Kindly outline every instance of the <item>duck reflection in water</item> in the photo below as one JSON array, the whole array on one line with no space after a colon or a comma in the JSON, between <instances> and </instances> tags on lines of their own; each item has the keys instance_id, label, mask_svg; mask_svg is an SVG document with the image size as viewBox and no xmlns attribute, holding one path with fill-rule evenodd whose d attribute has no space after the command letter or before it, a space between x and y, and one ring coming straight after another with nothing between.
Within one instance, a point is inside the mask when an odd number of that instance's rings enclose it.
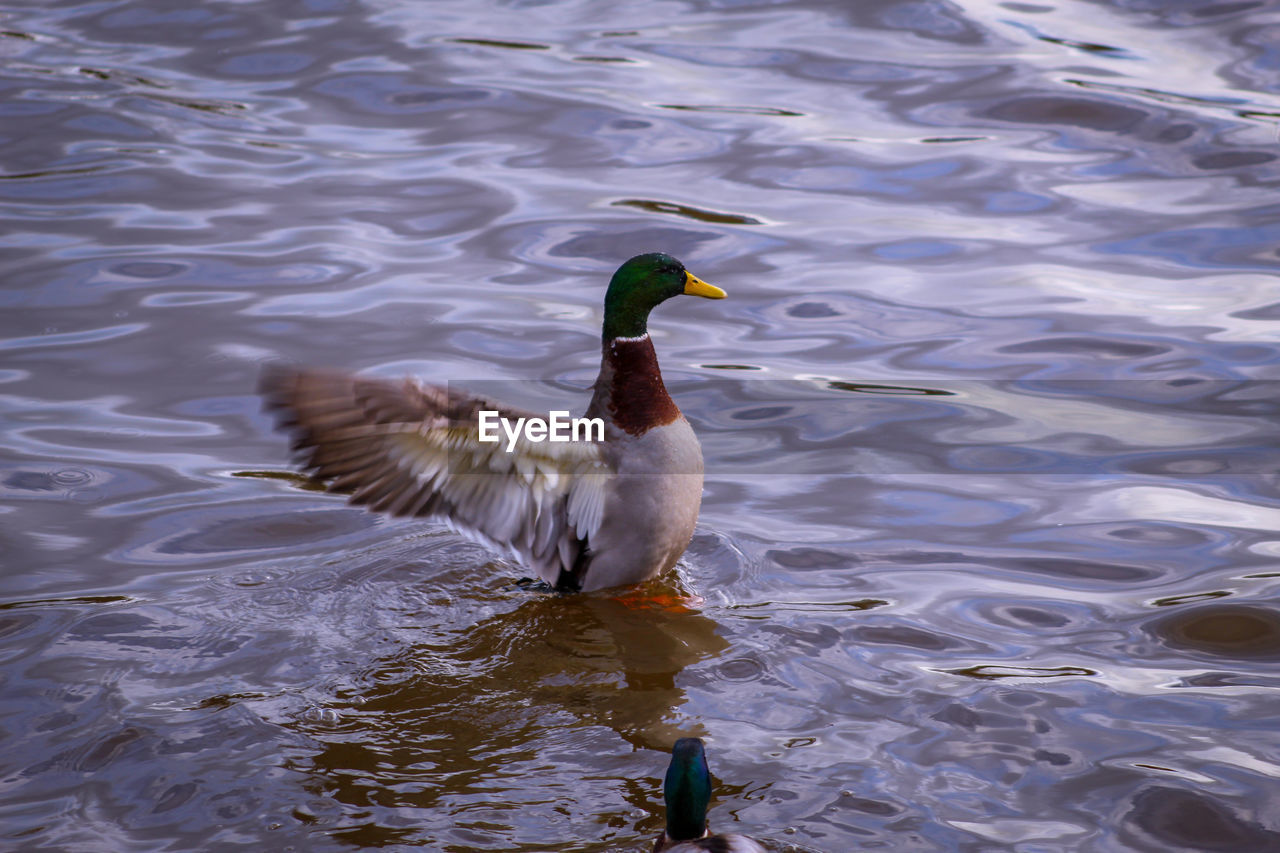
<instances>
[{"instance_id":1,"label":"duck reflection in water","mask_svg":"<svg viewBox=\"0 0 1280 853\"><path fill-rule=\"evenodd\" d=\"M521 688L538 701L568 710L582 723L609 727L637 748L665 750L676 734L690 724L670 717L687 699L677 680L686 667L719 655L729 644L718 634L716 622L692 608L698 600L679 588L676 578L664 578L639 586L625 597L606 593L571 595L542 594L509 613L493 617L471 632L469 653L479 662L494 650L501 650L503 660L489 674L510 684L495 684L495 689Z\"/></svg>"},{"instance_id":2,"label":"duck reflection in water","mask_svg":"<svg viewBox=\"0 0 1280 853\"><path fill-rule=\"evenodd\" d=\"M491 809L499 821L512 802L534 802L541 820L557 820L555 799L579 787L580 756L592 751L618 754L617 784L599 794L615 811L619 794L640 811L657 812L652 789L629 783L632 760L627 747L610 746L610 730L636 749L666 751L675 739L701 726L679 712L687 697L678 681L686 668L720 655L728 646L713 620L688 607L666 603L687 595L674 576L640 586L634 598L617 598L604 593L555 594L495 589L469 591L467 601L456 601L444 611L463 614L524 601L471 625L442 622L427 629L428 641L409 644L363 673L347 719L339 731L309 726L305 734L325 745L307 759L307 771L325 793L348 809L359 810L375 799L381 806L443 816L464 807L470 814ZM403 830L367 816L355 837L363 844L385 844L402 837ZM412 784L389 784L391 779L412 780Z\"/></svg>"}]
</instances>

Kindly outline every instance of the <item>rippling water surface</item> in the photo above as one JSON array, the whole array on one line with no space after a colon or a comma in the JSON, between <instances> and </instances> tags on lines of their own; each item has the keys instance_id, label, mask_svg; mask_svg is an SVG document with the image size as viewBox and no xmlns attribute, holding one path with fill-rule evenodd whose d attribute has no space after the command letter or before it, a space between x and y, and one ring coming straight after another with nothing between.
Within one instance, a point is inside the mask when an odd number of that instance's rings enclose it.
<instances>
[{"instance_id":1,"label":"rippling water surface","mask_svg":"<svg viewBox=\"0 0 1280 853\"><path fill-rule=\"evenodd\" d=\"M0 9L0 412L0 562L0 847L31 850L352 849L643 851L663 823L659 778L676 736L706 736L718 783L711 824L760 837L773 850L1278 850L1280 487L1277 427L1280 17L1271 3L1183 1L666 2L17 2ZM278 358L478 384L501 380L581 406L596 368L602 287L622 258L665 249L732 298L667 303L652 323L668 383L702 437L709 471L700 528L679 570L648 591L701 596L687 610L607 595L550 597L515 586L521 569L433 524L385 521L288 475L287 452L252 393L260 362Z\"/></svg>"}]
</instances>

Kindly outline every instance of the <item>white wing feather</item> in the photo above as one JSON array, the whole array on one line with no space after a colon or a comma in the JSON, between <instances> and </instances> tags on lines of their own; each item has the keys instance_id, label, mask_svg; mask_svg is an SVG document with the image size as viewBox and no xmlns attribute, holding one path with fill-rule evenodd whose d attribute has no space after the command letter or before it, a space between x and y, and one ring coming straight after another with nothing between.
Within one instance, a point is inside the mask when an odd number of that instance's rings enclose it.
<instances>
[{"instance_id":1,"label":"white wing feather","mask_svg":"<svg viewBox=\"0 0 1280 853\"><path fill-rule=\"evenodd\" d=\"M533 416L456 390L411 381L393 382L341 373L273 367L265 372L260 386L269 407L279 413L282 426L291 430L304 467L328 481L332 489L352 492L351 501L393 514L441 518L482 540L508 548L551 584L559 579L561 571L572 572L601 525L606 489L611 473L600 444L589 442L532 442L521 433L508 453L506 436L496 443L479 440L478 411L493 410L512 421Z\"/></svg>"}]
</instances>

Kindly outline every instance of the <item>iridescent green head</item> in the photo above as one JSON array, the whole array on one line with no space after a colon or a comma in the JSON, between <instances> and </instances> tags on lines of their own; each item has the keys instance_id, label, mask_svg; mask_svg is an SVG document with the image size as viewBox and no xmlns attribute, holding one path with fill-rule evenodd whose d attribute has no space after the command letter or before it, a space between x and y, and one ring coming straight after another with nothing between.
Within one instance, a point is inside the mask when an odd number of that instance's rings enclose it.
<instances>
[{"instance_id":1,"label":"iridescent green head","mask_svg":"<svg viewBox=\"0 0 1280 853\"><path fill-rule=\"evenodd\" d=\"M661 253L650 253L634 257L624 263L613 275L605 299L603 339L609 341L618 338L634 338L647 334L647 321L650 311L660 303L674 296L685 294L717 299L726 297L724 291L702 281L686 271L682 263L671 256Z\"/></svg>"},{"instance_id":2,"label":"iridescent green head","mask_svg":"<svg viewBox=\"0 0 1280 853\"><path fill-rule=\"evenodd\" d=\"M696 738L681 738L674 744L670 763L665 776L663 789L667 810L666 834L668 838L678 841L700 838L705 834L707 825L706 815L711 795L711 780L702 740Z\"/></svg>"}]
</instances>

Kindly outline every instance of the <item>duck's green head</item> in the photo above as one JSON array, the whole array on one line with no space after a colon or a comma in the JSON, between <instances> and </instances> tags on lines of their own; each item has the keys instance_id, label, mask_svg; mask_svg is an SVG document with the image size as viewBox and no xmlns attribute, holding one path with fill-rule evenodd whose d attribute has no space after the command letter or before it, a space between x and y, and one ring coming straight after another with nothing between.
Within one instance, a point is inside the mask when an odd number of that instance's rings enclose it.
<instances>
[{"instance_id":1,"label":"duck's green head","mask_svg":"<svg viewBox=\"0 0 1280 853\"><path fill-rule=\"evenodd\" d=\"M675 743L663 787L667 811L666 832L669 839L679 841L701 838L706 832L706 815L711 795L711 780L703 743L699 738L681 738Z\"/></svg>"},{"instance_id":2,"label":"duck's green head","mask_svg":"<svg viewBox=\"0 0 1280 853\"><path fill-rule=\"evenodd\" d=\"M708 284L687 272L681 261L662 253L650 253L634 257L624 263L613 275L605 299L603 334L604 340L639 337L647 333L647 320L651 310L665 300L678 295L692 295L715 299L725 298L726 294L719 288Z\"/></svg>"}]
</instances>

